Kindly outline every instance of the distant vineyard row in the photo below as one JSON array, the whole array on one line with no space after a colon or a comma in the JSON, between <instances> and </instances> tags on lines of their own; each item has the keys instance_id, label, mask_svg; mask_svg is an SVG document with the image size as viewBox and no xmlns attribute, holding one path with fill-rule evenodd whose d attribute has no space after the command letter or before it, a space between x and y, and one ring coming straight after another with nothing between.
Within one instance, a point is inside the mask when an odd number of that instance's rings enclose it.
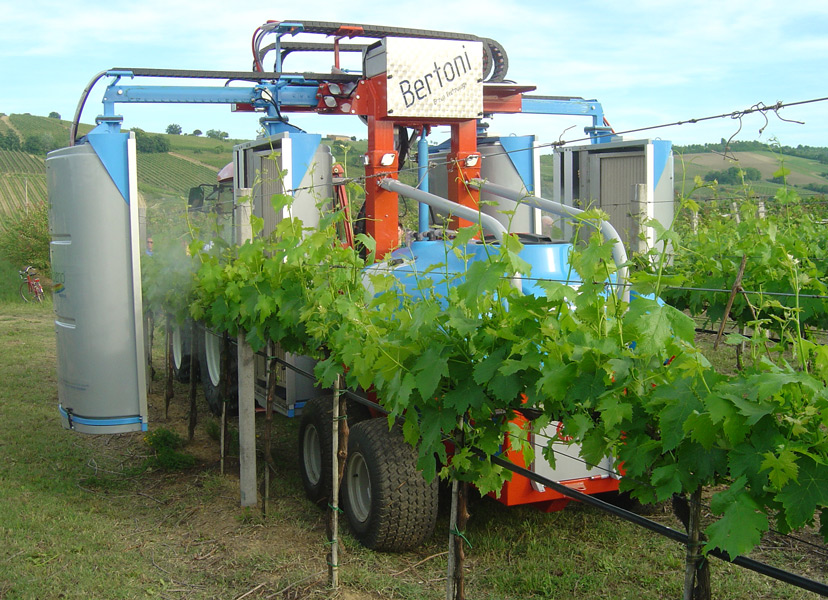
<instances>
[{"instance_id":1,"label":"distant vineyard row","mask_svg":"<svg viewBox=\"0 0 828 600\"><path fill-rule=\"evenodd\" d=\"M33 156L24 152L0 150L0 174L39 174L41 175L45 173L45 163L42 157Z\"/></svg>"},{"instance_id":2,"label":"distant vineyard row","mask_svg":"<svg viewBox=\"0 0 828 600\"><path fill-rule=\"evenodd\" d=\"M27 204L31 205L35 203L45 202L47 198L46 181L45 174L41 173L19 174L9 174L0 172L0 216L24 210Z\"/></svg>"},{"instance_id":3,"label":"distant vineyard row","mask_svg":"<svg viewBox=\"0 0 828 600\"><path fill-rule=\"evenodd\" d=\"M139 185L143 184L185 196L189 189L203 183L216 183L217 171L167 154L139 154L137 162Z\"/></svg>"}]
</instances>

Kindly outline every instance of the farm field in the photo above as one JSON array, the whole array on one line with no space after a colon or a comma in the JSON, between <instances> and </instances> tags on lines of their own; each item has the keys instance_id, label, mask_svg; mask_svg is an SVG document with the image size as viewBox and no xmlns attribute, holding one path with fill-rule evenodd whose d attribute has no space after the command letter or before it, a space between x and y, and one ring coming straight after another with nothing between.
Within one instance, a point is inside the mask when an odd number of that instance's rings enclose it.
<instances>
[{"instance_id":1,"label":"farm field","mask_svg":"<svg viewBox=\"0 0 828 600\"><path fill-rule=\"evenodd\" d=\"M804 186L809 184L828 185L828 179L825 175L828 171L828 166L813 160L792 156L775 154L769 151L755 151L753 152L734 152L729 154L727 158L720 154L711 152L701 153L691 153L675 156L675 169L676 189L680 191L682 182L690 188L696 176L704 177L709 171L723 171L733 166L758 169L762 175L762 181L752 181L747 183L756 193L772 195L780 185L768 181L783 165L792 172L788 175L788 183L795 186ZM803 190L803 195L811 193Z\"/></svg>"},{"instance_id":2,"label":"farm field","mask_svg":"<svg viewBox=\"0 0 828 600\"><path fill-rule=\"evenodd\" d=\"M56 411L55 345L50 302L38 307L11 301L0 305L0 424L0 531L5 542L0 549L0 598L241 598L340 598L350 600L443 598L446 567L447 511L441 513L436 533L420 550L399 554L380 554L363 549L345 534L341 573L342 589L334 594L326 586L324 513L304 499L296 460L297 422L276 417L274 452L278 471L272 480L270 513L239 508L236 463L231 459L228 475L219 474L217 442L210 436L217 426L199 397L197 435L183 450L195 456L196 466L172 472L144 464L153 454L140 434L93 437L62 430ZM472 502L467 538L468 596L481 599L568 598L679 598L683 574L683 547L576 503L559 513L543 514L530 508L508 509L485 497ZM714 598L817 598L810 594L714 560L712 568ZM755 558L825 581L826 548L795 544L788 538L769 537ZM157 331L154 364L157 372L150 393L150 433L164 427L186 437L186 386L177 382L168 418L163 414L161 332ZM667 507L659 504L651 518L678 528ZM805 531L797 536L813 541Z\"/></svg>"}]
</instances>

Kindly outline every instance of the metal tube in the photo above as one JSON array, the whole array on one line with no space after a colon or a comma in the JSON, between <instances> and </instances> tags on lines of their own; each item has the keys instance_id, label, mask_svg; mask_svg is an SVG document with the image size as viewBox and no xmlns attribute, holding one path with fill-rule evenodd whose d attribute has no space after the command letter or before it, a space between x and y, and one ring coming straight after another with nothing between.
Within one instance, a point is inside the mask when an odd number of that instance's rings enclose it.
<instances>
[{"instance_id":1,"label":"metal tube","mask_svg":"<svg viewBox=\"0 0 828 600\"><path fill-rule=\"evenodd\" d=\"M479 179L473 179L468 182L481 190L513 201L517 203L524 203L539 209L576 221L585 211L553 201L524 193ZM627 257L626 251L620 235L608 221L603 220L600 224L600 230L605 239L615 240L612 251L613 259L616 265L618 276L618 292L624 301L629 301L629 291L626 284L628 278Z\"/></svg>"},{"instance_id":2,"label":"metal tube","mask_svg":"<svg viewBox=\"0 0 828 600\"><path fill-rule=\"evenodd\" d=\"M498 242L502 242L504 236L507 232L506 228L496 219L477 210L467 207L430 193L410 186L391 178L384 178L377 183L382 189L406 196L415 200L451 213L456 216L479 224L485 229L494 235Z\"/></svg>"},{"instance_id":3,"label":"metal tube","mask_svg":"<svg viewBox=\"0 0 828 600\"><path fill-rule=\"evenodd\" d=\"M423 126L418 143L418 179L419 181L418 188L422 190L427 191L429 187L429 173L428 171L429 157L426 128ZM427 231L429 227L429 208L427 204L420 201L418 217L419 217L418 228L421 233Z\"/></svg>"}]
</instances>

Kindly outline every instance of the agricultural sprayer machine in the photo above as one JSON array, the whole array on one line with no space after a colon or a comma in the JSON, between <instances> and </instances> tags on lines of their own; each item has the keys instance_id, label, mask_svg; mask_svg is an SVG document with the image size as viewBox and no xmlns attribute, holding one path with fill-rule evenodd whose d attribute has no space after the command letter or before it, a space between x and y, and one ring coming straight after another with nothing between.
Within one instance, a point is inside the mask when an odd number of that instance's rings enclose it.
<instances>
[{"instance_id":1,"label":"agricultural sprayer machine","mask_svg":"<svg viewBox=\"0 0 828 600\"><path fill-rule=\"evenodd\" d=\"M218 185L194 188L189 201L198 210L252 196L252 213L264 220L261 235L270 235L288 212L274 210L267 199L276 193L293 195L292 214L311 227L319 222L318 198L341 198L344 179L321 135L305 132L288 121L295 112L352 119L366 126L367 151L363 156L365 201L356 222L374 242L384 270L399 270L400 284L418 292L409 272L424 272L446 258L444 230L477 223L496 242L507 232L518 234L523 245L521 258L531 264L533 278L563 280L570 278L568 224L589 202L608 211L616 225L602 224L603 237L616 240L614 256L622 280L626 261L625 246L649 234L639 226L642 217L669 218L672 178L670 142L644 140L624 141L612 132L597 101L573 97L531 95L535 87L507 81L507 52L494 40L465 34L313 21L284 21L264 23L253 35L253 70L232 72L120 68L103 71L84 91L68 147L49 153L47 168L51 207L52 267L60 289L55 298L60 413L65 427L88 433L117 433L147 429L146 377L140 272L142 248L137 199L135 135L123 130L116 103L203 103L231 105L235 111L261 113L259 138L235 146L232 166L222 172ZM431 533L437 513L437 486L424 480L399 433L382 418L382 398L369 398L360 390L349 390L353 403L351 440L357 445L345 468L344 509L358 539L372 548L401 549L417 545ZM278 411L300 419L299 464L306 492L312 500L323 503L330 489L330 397L309 377L314 361L282 351ZM587 118L585 144L555 148L552 201L541 198L540 148L535 135L499 136L488 134L485 123L502 115L549 115ZM528 468L590 495L618 490L618 475L611 456L597 466L577 460L577 449L564 445L554 467L539 456ZM206 328L198 344L202 381L208 402L215 411L222 405L222 380L234 374L221 371L221 336ZM531 504L549 512L564 507L567 497L516 475L496 497L506 505ZM76 140L80 111L95 81L108 80L96 129ZM419 203L417 226L402 247L398 209L401 195ZM290 71L284 67L300 57L331 59L330 73ZM174 334L174 362L183 378L191 342L185 330ZM266 393L268 359L262 354L255 359L255 395L260 401ZM399 181L405 160L417 154L417 187ZM135 85L133 79L186 79L190 85ZM483 257L481 240L470 240L465 255ZM540 293L533 281L516 281L524 294ZM553 218L563 239L552 239L546 226ZM554 437L558 423L536 433ZM107 273L107 288L96 285L102 271ZM225 211L235 233L235 210ZM438 133L447 137L441 144L428 143ZM464 262L445 267L462 274ZM394 488L393 502L380 491ZM217 85L191 85L210 80Z\"/></svg>"}]
</instances>

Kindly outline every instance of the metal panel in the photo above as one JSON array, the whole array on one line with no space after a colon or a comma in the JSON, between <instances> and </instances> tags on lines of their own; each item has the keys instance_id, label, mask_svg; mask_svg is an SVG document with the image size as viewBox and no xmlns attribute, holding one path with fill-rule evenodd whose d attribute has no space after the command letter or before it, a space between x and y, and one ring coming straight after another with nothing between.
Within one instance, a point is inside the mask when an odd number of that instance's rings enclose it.
<instances>
[{"instance_id":1,"label":"metal panel","mask_svg":"<svg viewBox=\"0 0 828 600\"><path fill-rule=\"evenodd\" d=\"M110 161L122 160L129 172L127 198L123 196L91 145L84 144L51 152L46 162L50 204L51 255L54 280L58 283L54 297L59 407L64 427L88 433L119 433L147 429L147 416L140 278L137 202L125 202L137 195L135 180L134 142L127 134L99 133L90 135L123 136L119 157L109 156Z\"/></svg>"},{"instance_id":2,"label":"metal panel","mask_svg":"<svg viewBox=\"0 0 828 600\"><path fill-rule=\"evenodd\" d=\"M368 49L365 61L365 72L368 77L385 72L388 80L387 93L387 114L397 117L454 118L471 119L483 116L482 55L482 42L449 40L427 40L389 37Z\"/></svg>"},{"instance_id":3,"label":"metal panel","mask_svg":"<svg viewBox=\"0 0 828 600\"><path fill-rule=\"evenodd\" d=\"M638 228L638 220L642 217L637 213L633 214L632 209L636 184L647 184L647 173L645 152L627 152L595 155L590 157L591 184L598 193L591 193L589 198L597 200L598 206L610 215L610 221L616 228L625 244L629 247Z\"/></svg>"},{"instance_id":4,"label":"metal panel","mask_svg":"<svg viewBox=\"0 0 828 600\"><path fill-rule=\"evenodd\" d=\"M482 157L481 178L518 191L527 191L537 189L539 160L535 146L534 136L522 136L518 138L482 138L478 140L478 150ZM539 211L528 206L517 206L514 202L492 194L484 193L480 196L482 213L492 216L510 231L524 233L540 233ZM446 165L447 152L438 152L430 156L431 161L439 165L429 171L429 191L433 194L447 198L448 179ZM508 150L503 147L502 139L510 139L513 143ZM519 149L514 146L514 139L521 143Z\"/></svg>"}]
</instances>

